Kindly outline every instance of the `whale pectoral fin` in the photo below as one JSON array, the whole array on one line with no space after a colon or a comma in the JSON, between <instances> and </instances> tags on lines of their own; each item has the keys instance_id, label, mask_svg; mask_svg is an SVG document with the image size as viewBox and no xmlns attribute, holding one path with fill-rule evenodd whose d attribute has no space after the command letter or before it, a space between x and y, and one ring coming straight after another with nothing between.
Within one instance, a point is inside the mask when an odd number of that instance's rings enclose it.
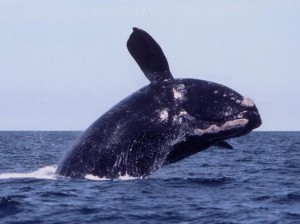
<instances>
[{"instance_id":1,"label":"whale pectoral fin","mask_svg":"<svg viewBox=\"0 0 300 224\"><path fill-rule=\"evenodd\" d=\"M181 160L190 156L196 153L204 150L210 147L211 145L212 144L202 141L202 139L197 137L192 136L183 141L178 143L174 145L172 150L169 153L166 158L164 162L164 165L170 164Z\"/></svg>"},{"instance_id":2,"label":"whale pectoral fin","mask_svg":"<svg viewBox=\"0 0 300 224\"><path fill-rule=\"evenodd\" d=\"M137 28L133 28L133 31L129 38L127 42L127 47L130 53L137 63L147 78L152 82L159 82L167 80L173 80L172 74L170 72L168 63L166 58L161 48L153 38L146 32L142 30Z\"/></svg>"},{"instance_id":3,"label":"whale pectoral fin","mask_svg":"<svg viewBox=\"0 0 300 224\"><path fill-rule=\"evenodd\" d=\"M225 141L221 141L213 145L215 146L226 149L233 149L233 145L232 147L228 142Z\"/></svg>"}]
</instances>

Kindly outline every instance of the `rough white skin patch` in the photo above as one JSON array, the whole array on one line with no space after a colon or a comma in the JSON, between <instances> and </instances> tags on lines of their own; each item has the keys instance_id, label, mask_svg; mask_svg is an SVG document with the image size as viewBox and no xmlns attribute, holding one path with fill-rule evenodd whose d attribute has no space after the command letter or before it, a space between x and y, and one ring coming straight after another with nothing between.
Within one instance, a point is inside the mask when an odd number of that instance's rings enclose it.
<instances>
[{"instance_id":1,"label":"rough white skin patch","mask_svg":"<svg viewBox=\"0 0 300 224\"><path fill-rule=\"evenodd\" d=\"M232 107L228 107L227 106L226 111L224 114L225 116L229 116L232 115L233 111Z\"/></svg>"},{"instance_id":2,"label":"rough white skin patch","mask_svg":"<svg viewBox=\"0 0 300 224\"><path fill-rule=\"evenodd\" d=\"M182 93L178 91L175 89L173 89L174 98L177 99L182 99L183 97Z\"/></svg>"},{"instance_id":3,"label":"rough white skin patch","mask_svg":"<svg viewBox=\"0 0 300 224\"><path fill-rule=\"evenodd\" d=\"M163 110L159 112L159 116L161 121L164 121L168 119L168 110L167 109L163 109Z\"/></svg>"},{"instance_id":4,"label":"rough white skin patch","mask_svg":"<svg viewBox=\"0 0 300 224\"><path fill-rule=\"evenodd\" d=\"M183 116L187 115L187 112L184 110L183 110L179 112L179 116Z\"/></svg>"},{"instance_id":5,"label":"rough white skin patch","mask_svg":"<svg viewBox=\"0 0 300 224\"><path fill-rule=\"evenodd\" d=\"M234 129L243 127L250 121L247 119L235 119L237 120L229 121L227 122L220 127L216 125L212 125L206 129L195 129L193 133L199 136L200 136L204 134L219 133L219 132Z\"/></svg>"},{"instance_id":6,"label":"rough white skin patch","mask_svg":"<svg viewBox=\"0 0 300 224\"><path fill-rule=\"evenodd\" d=\"M173 116L173 122L176 122L181 124L182 122L182 118L177 115Z\"/></svg>"},{"instance_id":7,"label":"rough white skin patch","mask_svg":"<svg viewBox=\"0 0 300 224\"><path fill-rule=\"evenodd\" d=\"M255 105L255 104L254 100L253 100L249 98L244 98L242 102L241 103L242 106L249 107L254 107Z\"/></svg>"},{"instance_id":8,"label":"rough white skin patch","mask_svg":"<svg viewBox=\"0 0 300 224\"><path fill-rule=\"evenodd\" d=\"M178 85L176 88L173 88L173 93L174 99L179 99L179 100L183 99L184 95L185 87L183 84Z\"/></svg>"},{"instance_id":9,"label":"rough white skin patch","mask_svg":"<svg viewBox=\"0 0 300 224\"><path fill-rule=\"evenodd\" d=\"M181 125L182 121L182 117L183 117L187 116L187 112L185 110L181 110L178 115L173 116L173 121L176 122L180 123Z\"/></svg>"}]
</instances>

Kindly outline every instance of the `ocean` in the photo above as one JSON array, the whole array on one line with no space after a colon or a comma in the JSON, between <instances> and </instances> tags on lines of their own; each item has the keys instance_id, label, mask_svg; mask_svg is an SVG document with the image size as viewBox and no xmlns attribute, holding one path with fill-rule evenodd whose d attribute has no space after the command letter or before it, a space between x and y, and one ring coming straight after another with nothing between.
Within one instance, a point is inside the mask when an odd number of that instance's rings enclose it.
<instances>
[{"instance_id":1,"label":"ocean","mask_svg":"<svg viewBox=\"0 0 300 224\"><path fill-rule=\"evenodd\" d=\"M67 150L82 132L0 132L0 223L176 223L271 223L300 223L300 132L253 132L245 136L228 141L235 149L211 148L179 162L162 168L157 172L145 179L134 179L129 177L113 180L71 179L54 176L56 166Z\"/></svg>"}]
</instances>

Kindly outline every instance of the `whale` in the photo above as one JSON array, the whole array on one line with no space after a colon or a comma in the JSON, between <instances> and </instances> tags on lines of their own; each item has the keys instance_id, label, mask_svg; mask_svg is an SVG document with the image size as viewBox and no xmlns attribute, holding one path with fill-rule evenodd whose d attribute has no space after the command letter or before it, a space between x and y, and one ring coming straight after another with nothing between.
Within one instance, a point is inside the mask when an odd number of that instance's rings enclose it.
<instances>
[{"instance_id":1,"label":"whale","mask_svg":"<svg viewBox=\"0 0 300 224\"><path fill-rule=\"evenodd\" d=\"M245 97L232 89L221 84L208 81L190 78L174 78L170 71L168 62L159 44L144 30L138 28L134 28L127 42L128 51L136 62L150 83L122 100L101 116L84 132L67 152L57 167L56 174L62 176L72 178L85 178L88 174L101 178L115 179L125 175L138 178L145 178L162 167L179 161L214 146L225 148L233 148L226 140L242 136L259 127L262 123L261 117L253 100Z\"/></svg>"}]
</instances>

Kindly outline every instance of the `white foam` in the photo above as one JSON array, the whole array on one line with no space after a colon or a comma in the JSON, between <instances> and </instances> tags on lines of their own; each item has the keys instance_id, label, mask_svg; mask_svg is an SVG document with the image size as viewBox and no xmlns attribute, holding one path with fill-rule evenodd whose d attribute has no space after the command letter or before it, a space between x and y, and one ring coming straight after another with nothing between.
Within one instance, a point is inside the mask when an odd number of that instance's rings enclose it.
<instances>
[{"instance_id":1,"label":"white foam","mask_svg":"<svg viewBox=\"0 0 300 224\"><path fill-rule=\"evenodd\" d=\"M234 129L243 127L250 121L247 119L237 119L235 120L226 122L226 123L221 126L220 127L216 125L212 125L206 129L195 129L194 132L195 134L200 136L204 134L219 133L219 132Z\"/></svg>"},{"instance_id":2,"label":"white foam","mask_svg":"<svg viewBox=\"0 0 300 224\"><path fill-rule=\"evenodd\" d=\"M105 177L101 178L97 176L91 174L87 174L84 178L90 180L111 180Z\"/></svg>"},{"instance_id":3,"label":"white foam","mask_svg":"<svg viewBox=\"0 0 300 224\"><path fill-rule=\"evenodd\" d=\"M56 179L56 175L55 172L57 167L54 165L52 166L48 166L41 168L36 171L28 173L4 173L0 174L0 179L20 178L27 178L44 179Z\"/></svg>"},{"instance_id":4,"label":"white foam","mask_svg":"<svg viewBox=\"0 0 300 224\"><path fill-rule=\"evenodd\" d=\"M46 179L51 180L58 179L58 175L56 174L55 174L57 166L53 165L54 166L48 166L41 168L36 171L28 173L0 173L0 179L22 179L27 178L42 179ZM97 176L95 176L91 174L87 174L85 177L85 179L96 181L100 181L111 180L111 179L105 177L101 178ZM127 174L120 176L116 179L123 180L127 180L140 179L137 177L133 177Z\"/></svg>"},{"instance_id":5,"label":"white foam","mask_svg":"<svg viewBox=\"0 0 300 224\"><path fill-rule=\"evenodd\" d=\"M140 179L137 177L133 177L127 174L127 173L123 176L119 176L118 179L123 180L127 180Z\"/></svg>"},{"instance_id":6,"label":"white foam","mask_svg":"<svg viewBox=\"0 0 300 224\"><path fill-rule=\"evenodd\" d=\"M101 178L97 176L90 174L89 174L85 176L85 179L96 181L111 180L111 179L104 177ZM140 179L137 177L133 177L126 173L125 175L121 176L120 176L116 179L123 180L129 180Z\"/></svg>"}]
</instances>

